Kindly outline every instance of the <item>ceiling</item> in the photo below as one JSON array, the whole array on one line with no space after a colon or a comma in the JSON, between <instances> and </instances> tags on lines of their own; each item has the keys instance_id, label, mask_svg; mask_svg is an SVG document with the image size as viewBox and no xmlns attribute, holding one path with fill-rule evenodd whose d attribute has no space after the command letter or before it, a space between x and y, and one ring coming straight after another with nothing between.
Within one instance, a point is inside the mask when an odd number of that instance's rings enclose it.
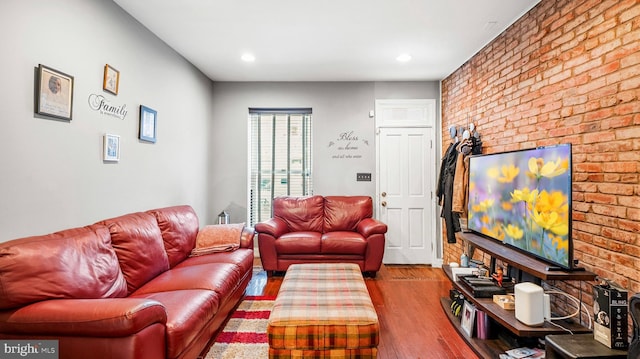
<instances>
[{"instance_id":1,"label":"ceiling","mask_svg":"<svg viewBox=\"0 0 640 359\"><path fill-rule=\"evenodd\" d=\"M214 81L414 81L441 80L453 72L516 20L537 4L540 0L230 0L113 0L120 6ZM240 56L248 52L255 56L255 62L242 62ZM398 62L395 58L404 53L410 54L412 58L409 62Z\"/></svg>"}]
</instances>

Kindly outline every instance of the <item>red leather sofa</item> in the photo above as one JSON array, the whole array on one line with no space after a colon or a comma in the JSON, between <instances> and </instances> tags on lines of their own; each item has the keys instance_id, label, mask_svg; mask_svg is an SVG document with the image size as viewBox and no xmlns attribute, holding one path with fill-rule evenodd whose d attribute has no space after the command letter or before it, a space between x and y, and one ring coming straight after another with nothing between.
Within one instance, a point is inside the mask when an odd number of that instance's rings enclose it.
<instances>
[{"instance_id":1,"label":"red leather sofa","mask_svg":"<svg viewBox=\"0 0 640 359\"><path fill-rule=\"evenodd\" d=\"M273 217L255 225L262 265L270 276L276 271L286 271L290 264L318 262L344 262L358 264L363 273L374 277L381 266L385 245L386 224L372 218L373 208L371 196L321 196L317 195L308 197L278 197L273 200Z\"/></svg>"},{"instance_id":2,"label":"red leather sofa","mask_svg":"<svg viewBox=\"0 0 640 359\"><path fill-rule=\"evenodd\" d=\"M125 359L158 358L196 358L204 351L243 296L252 275L253 261L253 228L242 229L239 250L190 257L199 229L199 220L190 206L176 206L123 215L80 228L69 229L46 235L18 239L0 243L0 339L53 339L59 341L59 358Z\"/></svg>"}]
</instances>

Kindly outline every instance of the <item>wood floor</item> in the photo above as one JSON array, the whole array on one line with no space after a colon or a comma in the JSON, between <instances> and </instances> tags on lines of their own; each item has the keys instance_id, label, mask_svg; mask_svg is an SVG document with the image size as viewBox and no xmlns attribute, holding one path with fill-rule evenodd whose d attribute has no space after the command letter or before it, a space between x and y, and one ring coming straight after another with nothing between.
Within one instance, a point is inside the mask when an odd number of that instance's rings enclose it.
<instances>
[{"instance_id":1,"label":"wood floor","mask_svg":"<svg viewBox=\"0 0 640 359\"><path fill-rule=\"evenodd\" d=\"M440 304L440 298L448 295L451 284L441 269L427 266L384 265L375 278L364 278L380 321L380 338L378 359L423 359L452 358L469 359L478 358L459 335L448 320ZM247 295L277 295L283 276L267 277L266 272L257 268L247 290ZM260 260L256 260L256 267L260 266Z\"/></svg>"}]
</instances>

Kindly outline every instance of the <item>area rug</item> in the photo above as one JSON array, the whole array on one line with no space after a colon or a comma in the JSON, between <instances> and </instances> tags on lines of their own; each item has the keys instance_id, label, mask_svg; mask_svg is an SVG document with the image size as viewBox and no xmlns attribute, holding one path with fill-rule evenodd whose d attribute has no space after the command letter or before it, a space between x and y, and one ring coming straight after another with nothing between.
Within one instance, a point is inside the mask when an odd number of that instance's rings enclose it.
<instances>
[{"instance_id":1,"label":"area rug","mask_svg":"<svg viewBox=\"0 0 640 359\"><path fill-rule=\"evenodd\" d=\"M267 296L246 296L237 309L232 315L223 330L218 336L214 344L204 359L257 359L268 358L268 345L266 332L269 315L274 303L275 297Z\"/></svg>"}]
</instances>

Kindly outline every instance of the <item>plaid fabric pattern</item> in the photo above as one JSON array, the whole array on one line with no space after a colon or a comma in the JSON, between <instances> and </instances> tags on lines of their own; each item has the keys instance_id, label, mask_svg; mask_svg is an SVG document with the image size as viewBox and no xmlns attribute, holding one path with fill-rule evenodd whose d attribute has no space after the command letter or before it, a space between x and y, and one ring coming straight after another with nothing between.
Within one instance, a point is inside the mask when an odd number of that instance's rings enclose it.
<instances>
[{"instance_id":1,"label":"plaid fabric pattern","mask_svg":"<svg viewBox=\"0 0 640 359\"><path fill-rule=\"evenodd\" d=\"M316 264L298 264L290 266L286 274L270 315L267 331L271 358L297 357L295 353L304 353L304 357L331 358L375 358L377 353L376 347L379 340L379 329L378 318L358 265L349 263L320 263Z\"/></svg>"},{"instance_id":2,"label":"plaid fabric pattern","mask_svg":"<svg viewBox=\"0 0 640 359\"><path fill-rule=\"evenodd\" d=\"M344 349L318 350L299 350L277 349L273 349L269 348L269 358L288 359L356 359L375 359L377 356L377 348Z\"/></svg>"}]
</instances>

